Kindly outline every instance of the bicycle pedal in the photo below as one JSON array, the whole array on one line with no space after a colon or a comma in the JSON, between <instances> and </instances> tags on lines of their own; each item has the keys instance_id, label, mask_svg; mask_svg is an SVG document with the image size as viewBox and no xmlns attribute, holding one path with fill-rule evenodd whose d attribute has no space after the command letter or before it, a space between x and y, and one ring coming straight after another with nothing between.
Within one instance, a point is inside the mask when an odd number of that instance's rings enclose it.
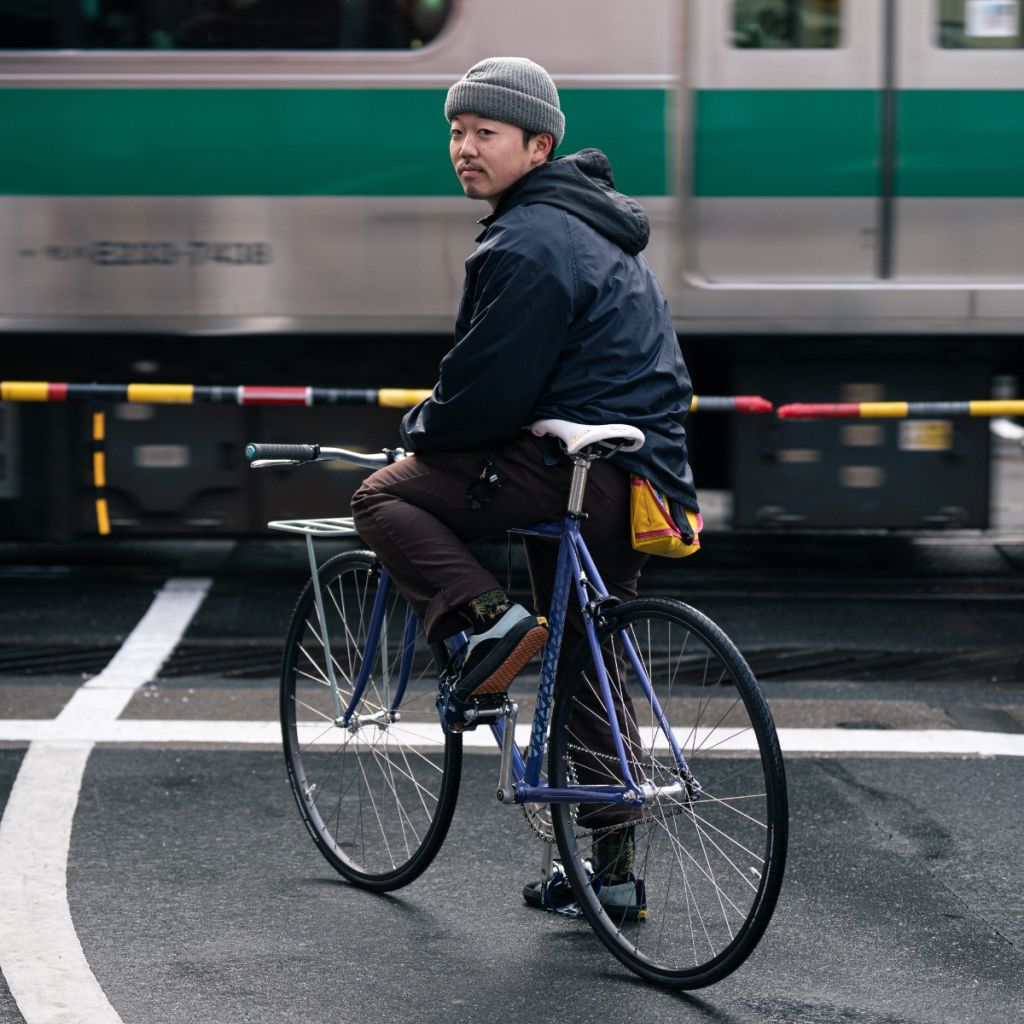
<instances>
[{"instance_id":1,"label":"bicycle pedal","mask_svg":"<svg viewBox=\"0 0 1024 1024\"><path fill-rule=\"evenodd\" d=\"M450 688L442 684L436 703L443 730L455 733L472 731L482 724L488 724L507 716L507 699L505 694L488 695L466 701L459 699Z\"/></svg>"}]
</instances>

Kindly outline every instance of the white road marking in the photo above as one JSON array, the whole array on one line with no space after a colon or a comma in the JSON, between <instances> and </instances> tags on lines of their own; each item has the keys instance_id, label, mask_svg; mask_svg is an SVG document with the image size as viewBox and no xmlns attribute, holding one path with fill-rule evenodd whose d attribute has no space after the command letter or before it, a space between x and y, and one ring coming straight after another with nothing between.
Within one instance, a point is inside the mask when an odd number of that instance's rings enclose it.
<instances>
[{"instance_id":1,"label":"white road marking","mask_svg":"<svg viewBox=\"0 0 1024 1024\"><path fill-rule=\"evenodd\" d=\"M51 720L0 720L0 742L147 744L181 743L220 746L281 746L281 731L278 721L168 720L64 721L60 718ZM906 730L888 729L784 728L777 730L784 754L851 753L1017 756L1024 757L1024 734L961 730ZM390 734L390 743L426 748L442 746L444 737L439 723L402 721ZM499 752L489 729L481 728L464 734L464 746L471 749ZM301 740L329 746L339 745L340 733L316 723ZM749 751L757 749L749 732L732 737L729 741L716 746L716 750ZM518 725L516 740L523 747L529 742L530 725ZM686 748L706 742L703 729L694 742L685 728L678 733L687 739ZM381 743L381 734L373 727L366 745Z\"/></svg>"},{"instance_id":2,"label":"white road marking","mask_svg":"<svg viewBox=\"0 0 1024 1024\"><path fill-rule=\"evenodd\" d=\"M121 1020L104 993L87 962L72 921L67 896L67 865L73 820L85 768L97 734L123 711L137 688L152 679L179 640L212 584L208 579L168 580L108 666L75 693L57 718L48 722L53 731L23 738L32 741L13 786L0 826L0 967L26 1024L121 1024Z\"/></svg>"}]
</instances>

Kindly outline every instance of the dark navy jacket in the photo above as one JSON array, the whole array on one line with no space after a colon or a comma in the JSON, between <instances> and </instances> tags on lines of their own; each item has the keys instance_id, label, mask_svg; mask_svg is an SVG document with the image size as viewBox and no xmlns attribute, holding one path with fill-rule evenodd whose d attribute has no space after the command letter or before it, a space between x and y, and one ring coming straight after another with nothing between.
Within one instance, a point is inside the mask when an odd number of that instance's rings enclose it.
<instances>
[{"instance_id":1,"label":"dark navy jacket","mask_svg":"<svg viewBox=\"0 0 1024 1024\"><path fill-rule=\"evenodd\" d=\"M517 437L524 427L540 418L557 418L589 424L624 422L644 430L647 442L637 453L613 455L611 462L645 477L678 503L697 511L696 493L687 460L684 420L693 393L664 296L642 253L649 238L649 221L640 204L614 190L611 169L604 154L591 149L541 165L517 181L502 198L494 214L484 220L478 248L467 261L465 285L455 329L455 345L444 357L433 394L407 413L402 424L403 445L415 452L496 447Z\"/></svg>"}]
</instances>

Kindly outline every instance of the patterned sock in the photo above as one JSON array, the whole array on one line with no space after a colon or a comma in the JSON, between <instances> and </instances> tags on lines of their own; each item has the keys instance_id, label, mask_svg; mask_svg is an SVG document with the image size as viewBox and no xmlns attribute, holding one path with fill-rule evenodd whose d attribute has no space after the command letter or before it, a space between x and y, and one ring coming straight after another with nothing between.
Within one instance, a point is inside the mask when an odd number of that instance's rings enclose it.
<instances>
[{"instance_id":1,"label":"patterned sock","mask_svg":"<svg viewBox=\"0 0 1024 1024\"><path fill-rule=\"evenodd\" d=\"M512 607L512 603L507 593L499 588L487 592L469 601L468 609L475 631L479 632L487 629L499 619Z\"/></svg>"}]
</instances>

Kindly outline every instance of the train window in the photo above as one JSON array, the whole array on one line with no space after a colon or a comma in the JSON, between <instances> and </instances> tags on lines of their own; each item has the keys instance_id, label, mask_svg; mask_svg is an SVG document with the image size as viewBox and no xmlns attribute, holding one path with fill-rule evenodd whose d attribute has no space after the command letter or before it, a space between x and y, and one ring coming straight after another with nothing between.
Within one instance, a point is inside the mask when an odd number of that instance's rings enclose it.
<instances>
[{"instance_id":1,"label":"train window","mask_svg":"<svg viewBox=\"0 0 1024 1024\"><path fill-rule=\"evenodd\" d=\"M841 15L842 0L733 0L733 45L738 48L759 49L820 49L835 48L840 45Z\"/></svg>"},{"instance_id":2,"label":"train window","mask_svg":"<svg viewBox=\"0 0 1024 1024\"><path fill-rule=\"evenodd\" d=\"M211 50L413 50L430 42L440 33L448 18L454 0L52 0L0 3L0 49Z\"/></svg>"},{"instance_id":3,"label":"train window","mask_svg":"<svg viewBox=\"0 0 1024 1024\"><path fill-rule=\"evenodd\" d=\"M940 47L954 49L1011 49L1024 47L1020 3L1015 0L940 0L938 6L938 39Z\"/></svg>"}]
</instances>

